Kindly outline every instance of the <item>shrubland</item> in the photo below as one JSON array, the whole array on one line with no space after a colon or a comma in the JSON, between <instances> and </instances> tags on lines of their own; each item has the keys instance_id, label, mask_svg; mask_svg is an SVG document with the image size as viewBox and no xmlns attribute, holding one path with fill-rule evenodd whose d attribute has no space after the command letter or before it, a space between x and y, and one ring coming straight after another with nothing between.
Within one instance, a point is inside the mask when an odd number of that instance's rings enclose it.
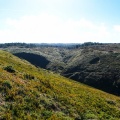
<instances>
[{"instance_id":1,"label":"shrubland","mask_svg":"<svg viewBox=\"0 0 120 120\"><path fill-rule=\"evenodd\" d=\"M45 69L53 71L62 75L63 76L91 86L96 88L119 96L120 94L120 44L105 44L93 43L89 42L87 43L75 45L62 45L54 46L56 45L51 46L46 44L47 45L42 46L38 44L38 46L31 45L27 44L17 44L13 48L12 43L7 45L9 47L4 48L4 50L6 50L10 52L19 57L28 61L32 64L38 67L41 67ZM5 45L2 46L6 46L6 44Z\"/></svg>"},{"instance_id":2,"label":"shrubland","mask_svg":"<svg viewBox=\"0 0 120 120\"><path fill-rule=\"evenodd\" d=\"M90 119L101 120L119 120L120 116L120 98L118 97L104 92L93 88L75 81L71 80L60 75L44 69L38 68L26 61L18 58L8 52L4 51L0 51L0 119L7 120L21 120L25 119L30 120L34 120L38 119L43 120L49 119L47 120L86 120Z\"/></svg>"}]
</instances>

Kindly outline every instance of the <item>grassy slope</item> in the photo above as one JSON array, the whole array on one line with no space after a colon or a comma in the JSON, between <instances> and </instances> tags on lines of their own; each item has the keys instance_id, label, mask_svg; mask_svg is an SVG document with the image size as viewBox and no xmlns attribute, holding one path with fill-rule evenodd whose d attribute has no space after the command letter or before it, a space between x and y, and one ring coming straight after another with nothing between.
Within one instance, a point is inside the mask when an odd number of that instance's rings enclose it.
<instances>
[{"instance_id":1,"label":"grassy slope","mask_svg":"<svg viewBox=\"0 0 120 120\"><path fill-rule=\"evenodd\" d=\"M88 120L87 119L116 120L120 118L120 98L103 92L78 83L51 72L46 71L42 69L38 69L32 65L25 61L21 60L18 58L14 56L9 53L2 51L0 51L0 119L17 119L15 120L21 119L25 119L34 120L38 119L61 120L68 120L77 119L75 120L84 119ZM15 73L10 73L3 69L8 66L12 66L12 67L15 71Z\"/></svg>"},{"instance_id":2,"label":"grassy slope","mask_svg":"<svg viewBox=\"0 0 120 120\"><path fill-rule=\"evenodd\" d=\"M75 49L60 48L52 47L47 47L29 48L9 47L5 49L13 53L17 53L15 55L22 58L27 60L33 64L41 67L43 66L43 62L41 61L47 61L48 64L44 64L44 67L42 68L48 69L61 74L64 76L69 78L86 84L104 91L120 96L120 44L105 44L107 45L91 46L86 47L80 48L82 47ZM35 60L35 56L38 56L37 60ZM43 60L41 56L43 56L44 60ZM95 60L99 59L98 60L98 61Z\"/></svg>"}]
</instances>

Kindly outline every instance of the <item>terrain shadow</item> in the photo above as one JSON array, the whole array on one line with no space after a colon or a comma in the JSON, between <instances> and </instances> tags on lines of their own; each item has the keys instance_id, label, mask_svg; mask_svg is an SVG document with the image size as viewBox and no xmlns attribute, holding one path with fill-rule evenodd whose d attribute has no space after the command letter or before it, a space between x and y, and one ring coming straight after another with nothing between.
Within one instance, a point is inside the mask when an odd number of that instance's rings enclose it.
<instances>
[{"instance_id":1,"label":"terrain shadow","mask_svg":"<svg viewBox=\"0 0 120 120\"><path fill-rule=\"evenodd\" d=\"M24 59L28 61L32 64L38 67L44 68L44 70L49 63L49 62L45 57L35 54L31 53L27 53L23 52L21 53L15 53L14 55L20 58Z\"/></svg>"}]
</instances>

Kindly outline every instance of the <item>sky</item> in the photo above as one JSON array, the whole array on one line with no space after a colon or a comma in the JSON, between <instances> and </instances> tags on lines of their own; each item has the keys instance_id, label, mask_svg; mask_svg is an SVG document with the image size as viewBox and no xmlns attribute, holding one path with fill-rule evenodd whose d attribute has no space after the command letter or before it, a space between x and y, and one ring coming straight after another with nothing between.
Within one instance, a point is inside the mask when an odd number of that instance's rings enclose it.
<instances>
[{"instance_id":1,"label":"sky","mask_svg":"<svg viewBox=\"0 0 120 120\"><path fill-rule=\"evenodd\" d=\"M89 42L112 43L120 43L120 0L0 0L0 43L20 42L29 43L79 43Z\"/></svg>"}]
</instances>

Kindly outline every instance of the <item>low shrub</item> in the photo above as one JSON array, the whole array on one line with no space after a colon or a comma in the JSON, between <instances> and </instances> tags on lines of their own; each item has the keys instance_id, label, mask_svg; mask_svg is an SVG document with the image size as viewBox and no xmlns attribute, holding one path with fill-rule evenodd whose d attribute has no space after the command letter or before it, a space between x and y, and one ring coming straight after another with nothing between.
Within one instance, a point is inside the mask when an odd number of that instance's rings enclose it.
<instances>
[{"instance_id":1,"label":"low shrub","mask_svg":"<svg viewBox=\"0 0 120 120\"><path fill-rule=\"evenodd\" d=\"M5 88L9 88L10 90L12 88L12 84L9 80L5 80L2 84Z\"/></svg>"},{"instance_id":2,"label":"low shrub","mask_svg":"<svg viewBox=\"0 0 120 120\"><path fill-rule=\"evenodd\" d=\"M7 66L3 69L6 70L7 72L14 73L15 73L15 71L12 66Z\"/></svg>"},{"instance_id":3,"label":"low shrub","mask_svg":"<svg viewBox=\"0 0 120 120\"><path fill-rule=\"evenodd\" d=\"M34 79L34 76L33 76L29 74L24 74L24 79L29 79L30 80Z\"/></svg>"}]
</instances>

